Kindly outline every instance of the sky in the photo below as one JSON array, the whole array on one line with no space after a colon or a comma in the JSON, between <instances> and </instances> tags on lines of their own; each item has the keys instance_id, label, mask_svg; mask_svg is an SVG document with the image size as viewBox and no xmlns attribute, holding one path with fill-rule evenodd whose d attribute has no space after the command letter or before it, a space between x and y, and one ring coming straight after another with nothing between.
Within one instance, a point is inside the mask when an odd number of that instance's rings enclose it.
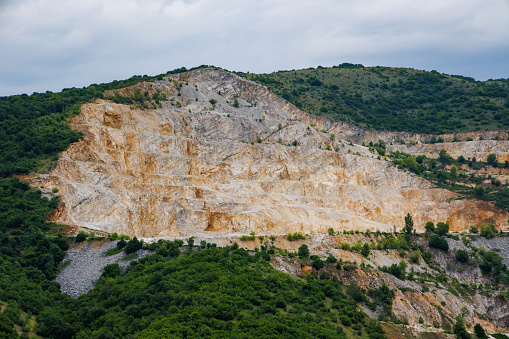
<instances>
[{"instance_id":1,"label":"sky","mask_svg":"<svg viewBox=\"0 0 509 339\"><path fill-rule=\"evenodd\" d=\"M53 91L129 78L133 75L157 75L182 66L190 68L204 64L217 66L234 71L261 73L321 66L327 67L347 62L373 66L405 67L468 76L478 80L509 78L509 0L274 0L94 0L80 1L58 0L0 0L0 96L27 93Z\"/></svg>"}]
</instances>

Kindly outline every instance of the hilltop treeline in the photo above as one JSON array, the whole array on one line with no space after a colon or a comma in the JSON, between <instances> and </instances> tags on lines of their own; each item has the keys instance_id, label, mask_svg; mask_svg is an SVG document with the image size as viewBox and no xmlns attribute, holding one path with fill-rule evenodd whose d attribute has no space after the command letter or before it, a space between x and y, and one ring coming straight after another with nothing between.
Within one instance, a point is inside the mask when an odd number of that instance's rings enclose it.
<instances>
[{"instance_id":1,"label":"hilltop treeline","mask_svg":"<svg viewBox=\"0 0 509 339\"><path fill-rule=\"evenodd\" d=\"M371 67L348 63L328 68L322 67L299 70L281 71L268 74L253 74L239 73L241 76L267 86L272 91L309 113L320 116L325 116L353 123L368 128L379 130L408 131L426 133L462 132L480 130L493 130L509 128L509 79L503 79L481 82L468 77L441 74L435 71L429 72L405 68Z\"/></svg>"}]
</instances>

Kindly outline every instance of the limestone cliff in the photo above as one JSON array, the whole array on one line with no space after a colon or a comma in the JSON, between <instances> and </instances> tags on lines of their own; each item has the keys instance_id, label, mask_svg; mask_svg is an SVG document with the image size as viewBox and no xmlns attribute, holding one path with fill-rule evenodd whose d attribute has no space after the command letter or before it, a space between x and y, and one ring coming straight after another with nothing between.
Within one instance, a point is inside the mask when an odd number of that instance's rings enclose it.
<instances>
[{"instance_id":1,"label":"limestone cliff","mask_svg":"<svg viewBox=\"0 0 509 339\"><path fill-rule=\"evenodd\" d=\"M508 216L483 203L470 200L455 200L457 195L448 191L434 188L425 180L394 168L389 161L378 160L364 147L331 138L323 129L331 133L346 125L306 114L260 85L220 70L200 70L172 76L156 83L143 83L118 92L123 96L137 90L152 93L165 93L168 99L157 109L143 109L102 100L84 105L72 125L85 133L85 137L62 154L59 164L46 179L45 186L58 186L65 206L60 212L59 221L99 230L145 237L155 236L168 237L202 234L220 235L236 233L283 234L290 232L325 232L329 227L336 230L351 229L390 230L395 224L400 229L404 214L411 213L418 229L422 229L426 221L447 221L453 230L461 230L489 219L499 226L507 226Z\"/></svg>"}]
</instances>

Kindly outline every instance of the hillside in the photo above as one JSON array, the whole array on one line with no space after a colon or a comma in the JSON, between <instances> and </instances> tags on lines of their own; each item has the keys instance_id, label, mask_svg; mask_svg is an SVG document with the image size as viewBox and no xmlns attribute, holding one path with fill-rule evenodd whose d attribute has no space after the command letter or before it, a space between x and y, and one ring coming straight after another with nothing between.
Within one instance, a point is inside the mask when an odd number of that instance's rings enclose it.
<instances>
[{"instance_id":1,"label":"hillside","mask_svg":"<svg viewBox=\"0 0 509 339\"><path fill-rule=\"evenodd\" d=\"M509 125L509 83L508 79L491 80L483 82L461 76L450 76L433 71L429 72L403 68L375 67L363 67L362 65L343 64L330 68L320 67L300 70L280 71L268 74L237 73L241 76L267 86L270 90L294 104L299 108L311 114L332 118L351 123L368 129L398 131L408 131L420 133L441 133L507 129Z\"/></svg>"},{"instance_id":2,"label":"hillside","mask_svg":"<svg viewBox=\"0 0 509 339\"><path fill-rule=\"evenodd\" d=\"M507 289L509 284L507 228L509 216L509 146L507 130L455 132L444 134L371 130L330 118L309 114L257 83L211 66L192 70L178 69L156 77L136 76L129 80L52 93L8 97L0 99L1 136L7 143L1 150L1 175L22 174L20 178L0 179L0 337L13 338L40 335L51 338L214 337L258 337L383 338L448 338L480 324L491 332L505 331L509 320ZM486 89L490 85L453 77ZM326 79L318 80L309 85L323 88ZM343 65L339 70L367 70ZM495 106L504 103L491 94ZM25 174L39 169L50 172Z\"/></svg>"},{"instance_id":3,"label":"hillside","mask_svg":"<svg viewBox=\"0 0 509 339\"><path fill-rule=\"evenodd\" d=\"M57 166L50 174L32 178L31 182L38 187L57 188L63 203L55 220L73 225L111 233L115 232L142 237L169 237L205 234L212 237L221 237L232 233L247 234L254 232L268 235L273 234L325 232L329 228L336 230L389 230L409 212L414 216L417 229L422 230L427 221L447 221L453 230L465 230L488 220L499 228L506 227L508 214L478 200L457 199L459 195L447 190L434 188L428 181L398 169L389 161L379 158L366 147L335 139L312 126L323 126L327 121L305 113L257 84L220 70L198 70L104 94L111 98L128 97L137 92L147 93L147 97L165 97L160 106L141 107L136 104L127 105L99 99L84 106L72 124L86 136L62 154Z\"/></svg>"}]
</instances>

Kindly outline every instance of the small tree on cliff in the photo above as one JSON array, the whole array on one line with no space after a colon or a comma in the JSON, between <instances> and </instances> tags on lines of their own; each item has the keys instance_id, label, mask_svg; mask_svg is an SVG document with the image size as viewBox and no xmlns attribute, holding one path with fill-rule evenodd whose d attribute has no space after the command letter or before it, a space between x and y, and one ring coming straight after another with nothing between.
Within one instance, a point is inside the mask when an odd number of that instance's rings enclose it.
<instances>
[{"instance_id":1,"label":"small tree on cliff","mask_svg":"<svg viewBox=\"0 0 509 339\"><path fill-rule=\"evenodd\" d=\"M409 212L405 218L405 224L404 231L405 233L408 237L412 235L413 228L414 222L413 224L413 220Z\"/></svg>"},{"instance_id":2,"label":"small tree on cliff","mask_svg":"<svg viewBox=\"0 0 509 339\"><path fill-rule=\"evenodd\" d=\"M309 257L309 250L307 245L305 244L304 244L298 248L298 254L299 258L304 259L310 258Z\"/></svg>"},{"instance_id":3,"label":"small tree on cliff","mask_svg":"<svg viewBox=\"0 0 509 339\"><path fill-rule=\"evenodd\" d=\"M143 244L144 243L135 237L128 242L127 243L124 249L124 250L126 254L130 254L135 252L142 248Z\"/></svg>"}]
</instances>

